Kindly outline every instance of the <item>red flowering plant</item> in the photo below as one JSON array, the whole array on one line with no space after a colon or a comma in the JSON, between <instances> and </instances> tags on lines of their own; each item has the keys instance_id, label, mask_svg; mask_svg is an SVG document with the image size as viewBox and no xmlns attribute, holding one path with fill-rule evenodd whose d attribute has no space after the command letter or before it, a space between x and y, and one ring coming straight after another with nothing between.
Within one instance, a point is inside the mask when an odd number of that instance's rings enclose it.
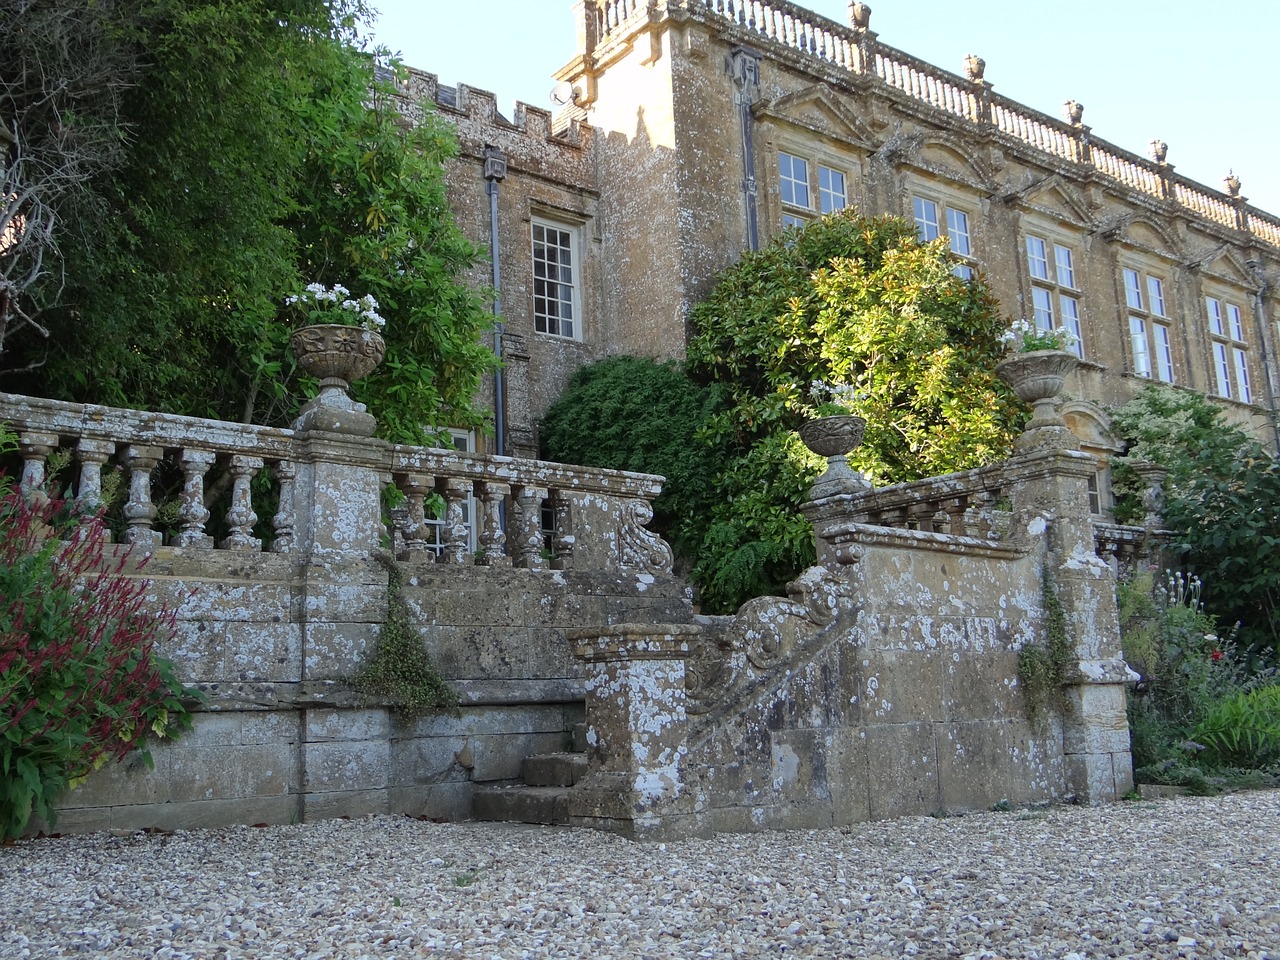
<instances>
[{"instance_id":1,"label":"red flowering plant","mask_svg":"<svg viewBox=\"0 0 1280 960\"><path fill-rule=\"evenodd\" d=\"M175 615L168 609L155 610L146 600L147 581L126 574L130 552L109 553L101 517L79 514L74 503L40 495L26 496L0 476L0 837L18 837L35 814L52 826L56 819L55 802L96 770L137 750L149 767L152 763L145 736L168 737L191 728L188 704L193 694L177 680L173 664L156 654L157 642L173 636Z\"/></svg>"}]
</instances>

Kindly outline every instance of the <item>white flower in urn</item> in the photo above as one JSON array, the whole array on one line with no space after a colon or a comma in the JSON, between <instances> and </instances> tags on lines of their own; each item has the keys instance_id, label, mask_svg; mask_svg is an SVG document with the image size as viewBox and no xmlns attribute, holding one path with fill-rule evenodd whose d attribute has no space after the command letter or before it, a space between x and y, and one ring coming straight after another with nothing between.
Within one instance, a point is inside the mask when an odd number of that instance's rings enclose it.
<instances>
[{"instance_id":1,"label":"white flower in urn","mask_svg":"<svg viewBox=\"0 0 1280 960\"><path fill-rule=\"evenodd\" d=\"M351 298L349 290L339 283L330 288L318 283L310 283L298 294L285 297L284 302L305 325L332 324L359 326L368 331L380 332L387 321L378 312L378 302L370 293L358 299Z\"/></svg>"},{"instance_id":2,"label":"white flower in urn","mask_svg":"<svg viewBox=\"0 0 1280 960\"><path fill-rule=\"evenodd\" d=\"M815 417L842 416L853 414L857 404L866 399L866 394L857 390L852 384L835 384L815 380L810 383L809 393L815 402Z\"/></svg>"},{"instance_id":3,"label":"white flower in urn","mask_svg":"<svg viewBox=\"0 0 1280 960\"><path fill-rule=\"evenodd\" d=\"M1072 332L1063 328L1045 329L1026 319L1020 319L1013 322L1000 337L1000 341L1011 353L1022 353L1045 350L1068 351L1079 342L1079 338Z\"/></svg>"}]
</instances>

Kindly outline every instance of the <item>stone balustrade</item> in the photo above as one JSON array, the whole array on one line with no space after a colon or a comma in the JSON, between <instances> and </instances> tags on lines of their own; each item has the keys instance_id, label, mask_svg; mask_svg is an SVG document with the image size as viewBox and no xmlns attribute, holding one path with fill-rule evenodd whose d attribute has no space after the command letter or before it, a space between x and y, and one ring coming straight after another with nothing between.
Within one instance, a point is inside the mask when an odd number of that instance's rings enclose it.
<instances>
[{"instance_id":1,"label":"stone balustrade","mask_svg":"<svg viewBox=\"0 0 1280 960\"><path fill-rule=\"evenodd\" d=\"M1247 204L1242 197L1225 194L1174 173L1173 167L1163 161L1143 157L1094 137L1090 127L1075 119L1059 119L994 93L980 58L968 58L965 76L942 69L880 42L870 27L870 9L863 3L850 4L852 25L841 24L785 0L672 0L647 4L634 0L607 0L582 4L588 18L585 53L592 55L612 43L626 43L654 17L690 17L718 24L745 43L778 45L852 75L854 82L874 82L961 121L988 126L994 134L1066 162L1084 165L1136 192L1172 202L1212 222L1246 232L1267 244L1280 246L1280 219Z\"/></svg>"},{"instance_id":2,"label":"stone balustrade","mask_svg":"<svg viewBox=\"0 0 1280 960\"><path fill-rule=\"evenodd\" d=\"M662 481L653 476L386 443L367 437L347 437L0 394L0 418L17 436L22 463L20 485L27 492L43 489L53 467L62 467L55 484L90 510L102 505L105 478L114 472L123 491L121 540L138 548L170 547L284 554L313 550L323 527L341 528L353 508L388 525L402 559L434 559L445 564L670 573L672 556L666 544L645 528ZM383 518L379 495L389 483L403 495L403 504ZM373 479L353 484L340 478L345 470ZM378 545L375 541L337 545L358 550ZM335 483L320 479L326 468L340 477Z\"/></svg>"}]
</instances>

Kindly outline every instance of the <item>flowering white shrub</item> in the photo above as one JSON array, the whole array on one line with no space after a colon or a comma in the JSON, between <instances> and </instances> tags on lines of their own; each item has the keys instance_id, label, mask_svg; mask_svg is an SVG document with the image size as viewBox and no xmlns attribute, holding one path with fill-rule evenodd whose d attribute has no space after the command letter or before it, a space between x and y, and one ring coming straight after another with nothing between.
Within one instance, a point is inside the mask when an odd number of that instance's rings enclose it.
<instances>
[{"instance_id":1,"label":"flowering white shrub","mask_svg":"<svg viewBox=\"0 0 1280 960\"><path fill-rule=\"evenodd\" d=\"M1028 319L1020 319L1013 322L1001 336L1000 341L1013 352L1028 352L1040 350L1067 350L1079 343L1079 338L1072 332L1064 328L1048 330L1039 327Z\"/></svg>"},{"instance_id":2,"label":"flowering white shrub","mask_svg":"<svg viewBox=\"0 0 1280 960\"><path fill-rule=\"evenodd\" d=\"M311 283L300 294L288 296L283 300L286 306L295 308L308 324L334 323L348 325L358 325L369 331L380 331L387 321L377 311L379 304L373 296L368 294L358 300L349 298L350 290L337 283L330 289L318 283Z\"/></svg>"}]
</instances>

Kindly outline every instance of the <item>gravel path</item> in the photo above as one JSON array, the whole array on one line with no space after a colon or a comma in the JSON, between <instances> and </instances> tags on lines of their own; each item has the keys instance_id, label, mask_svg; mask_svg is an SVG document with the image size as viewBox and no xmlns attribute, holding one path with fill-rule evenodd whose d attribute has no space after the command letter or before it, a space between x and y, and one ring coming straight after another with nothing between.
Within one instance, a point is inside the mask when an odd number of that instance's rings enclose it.
<instances>
[{"instance_id":1,"label":"gravel path","mask_svg":"<svg viewBox=\"0 0 1280 960\"><path fill-rule=\"evenodd\" d=\"M1248 957L1280 960L1280 790L1221 797L880 822L837 831L718 836L715 840L644 846L590 831L500 825L440 824L390 817L255 829L57 838L0 848L0 958L403 958L444 955L469 958L578 957L882 957L961 958Z\"/></svg>"}]
</instances>

